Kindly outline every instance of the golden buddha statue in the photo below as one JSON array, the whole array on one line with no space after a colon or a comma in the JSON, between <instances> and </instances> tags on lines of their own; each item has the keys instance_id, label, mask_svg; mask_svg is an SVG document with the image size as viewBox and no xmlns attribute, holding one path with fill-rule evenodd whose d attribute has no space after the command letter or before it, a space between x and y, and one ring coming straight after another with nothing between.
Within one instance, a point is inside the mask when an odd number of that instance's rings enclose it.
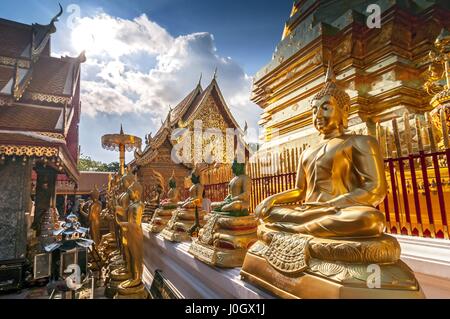
<instances>
[{"instance_id":1,"label":"golden buddha statue","mask_svg":"<svg viewBox=\"0 0 450 319\"><path fill-rule=\"evenodd\" d=\"M161 231L166 226L172 215L172 211L177 208L177 205L180 198L180 193L176 185L175 172L173 171L171 177L168 182L169 189L167 193L167 198L160 202L160 207L156 209L151 221L149 225L149 230L152 232L157 233Z\"/></svg>"},{"instance_id":2,"label":"golden buddha statue","mask_svg":"<svg viewBox=\"0 0 450 319\"><path fill-rule=\"evenodd\" d=\"M119 284L118 289L118 295L114 298L130 298L134 299L147 297L147 293L142 282L143 264L143 235L141 226L144 207L143 203L141 200L143 189L141 185L137 180L128 189L128 197L130 201L130 204L127 209L128 220L125 222L120 222L121 228L125 230L124 235L127 243L123 250L127 250L127 256L129 256L129 260L127 260L127 267L128 271L131 275L131 278Z\"/></svg>"},{"instance_id":3,"label":"golden buddha statue","mask_svg":"<svg viewBox=\"0 0 450 319\"><path fill-rule=\"evenodd\" d=\"M89 230L90 232L91 238L97 246L99 245L101 240L100 227L100 217L102 209L102 205L99 200L99 192L96 185L90 195L91 199L91 202L88 209Z\"/></svg>"},{"instance_id":4,"label":"golden buddha statue","mask_svg":"<svg viewBox=\"0 0 450 319\"><path fill-rule=\"evenodd\" d=\"M383 233L385 222L384 214L375 208L385 197L387 187L382 157L376 139L370 136L350 134L346 132L350 99L344 90L338 87L330 66L327 72L325 87L312 99L313 124L322 136L321 142L305 150L300 156L295 188L266 198L256 207L255 212L261 223L258 227L258 241L247 252L241 272L243 279L261 286L282 297L293 298L422 298L423 294L413 273L400 259L400 247L396 239ZM379 268L379 287L371 289L375 271L371 267ZM299 206L294 204L300 202L304 203Z\"/></svg>"},{"instance_id":5,"label":"golden buddha statue","mask_svg":"<svg viewBox=\"0 0 450 319\"><path fill-rule=\"evenodd\" d=\"M115 210L114 204L114 200L116 189L118 185L119 180L118 175L115 175L109 180L106 195L106 208L102 210L101 215L101 219L106 220L108 224L109 228L109 233L102 236L101 243L99 248L99 252L103 260L107 259L110 253L117 249L116 229L114 212Z\"/></svg>"},{"instance_id":6,"label":"golden buddha statue","mask_svg":"<svg viewBox=\"0 0 450 319\"><path fill-rule=\"evenodd\" d=\"M118 231L117 237L118 237L119 251L120 252L112 255L108 266L110 271L107 285L105 291L105 296L112 298L115 294L120 283L130 278L131 274L129 271L128 266L130 262L129 250L127 248L128 243L125 234L127 230L125 223L128 221L128 207L130 203L130 199L128 189L134 181L136 177L130 172L126 172L121 178L119 184L119 193L116 199L115 208L115 220Z\"/></svg>"},{"instance_id":7,"label":"golden buddha statue","mask_svg":"<svg viewBox=\"0 0 450 319\"><path fill-rule=\"evenodd\" d=\"M191 172L191 179L192 185L189 190L189 197L185 200L178 203L178 208L173 211L171 219L167 223L166 227L162 230L161 235L168 240L178 242L191 240L191 235L189 232L193 227L198 222L200 227L204 224L203 219L206 212L202 210L203 190L204 188L200 181L200 173L198 166ZM196 218L196 214L198 218L197 222Z\"/></svg>"},{"instance_id":8,"label":"golden buddha statue","mask_svg":"<svg viewBox=\"0 0 450 319\"><path fill-rule=\"evenodd\" d=\"M235 176L230 182L228 186L229 194L222 202L211 203L212 213L205 216L206 224L199 232L198 239L194 240L190 247L189 252L202 261L208 264L223 267L241 267L248 248L256 241L256 236L257 222L254 216L249 215L249 206L251 186L251 179L245 174L245 163L239 163L235 160L232 165L232 171Z\"/></svg>"}]
</instances>

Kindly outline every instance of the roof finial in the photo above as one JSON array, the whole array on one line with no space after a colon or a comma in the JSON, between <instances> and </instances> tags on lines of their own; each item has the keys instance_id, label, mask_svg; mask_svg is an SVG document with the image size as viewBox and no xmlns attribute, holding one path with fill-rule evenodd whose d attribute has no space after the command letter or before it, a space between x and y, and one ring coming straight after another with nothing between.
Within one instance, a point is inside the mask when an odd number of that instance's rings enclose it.
<instances>
[{"instance_id":1,"label":"roof finial","mask_svg":"<svg viewBox=\"0 0 450 319\"><path fill-rule=\"evenodd\" d=\"M336 82L336 79L335 74L333 68L332 60L330 57L327 70L325 80L325 82Z\"/></svg>"},{"instance_id":2,"label":"roof finial","mask_svg":"<svg viewBox=\"0 0 450 319\"><path fill-rule=\"evenodd\" d=\"M55 22L59 21L59 17L63 14L63 9L61 4L59 3L58 2L60 10L57 15L54 16L49 24L50 28L50 33L54 33L56 32L56 28L54 24Z\"/></svg>"},{"instance_id":3,"label":"roof finial","mask_svg":"<svg viewBox=\"0 0 450 319\"><path fill-rule=\"evenodd\" d=\"M124 134L122 123L121 122L120 134L124 135L122 134Z\"/></svg>"},{"instance_id":4,"label":"roof finial","mask_svg":"<svg viewBox=\"0 0 450 319\"><path fill-rule=\"evenodd\" d=\"M198 86L201 86L202 77L202 73L201 71L198 83Z\"/></svg>"},{"instance_id":5,"label":"roof finial","mask_svg":"<svg viewBox=\"0 0 450 319\"><path fill-rule=\"evenodd\" d=\"M216 65L215 70L213 76L213 80L216 80L217 76L217 71L218 69Z\"/></svg>"}]
</instances>

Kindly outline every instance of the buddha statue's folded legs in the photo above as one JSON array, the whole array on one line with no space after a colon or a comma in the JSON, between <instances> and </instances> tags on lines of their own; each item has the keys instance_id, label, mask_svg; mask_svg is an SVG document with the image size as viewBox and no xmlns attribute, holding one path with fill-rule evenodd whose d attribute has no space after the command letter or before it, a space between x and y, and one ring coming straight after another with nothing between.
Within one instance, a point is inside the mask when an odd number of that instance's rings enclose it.
<instances>
[{"instance_id":1,"label":"buddha statue's folded legs","mask_svg":"<svg viewBox=\"0 0 450 319\"><path fill-rule=\"evenodd\" d=\"M383 213L371 206L353 206L339 209L332 207L313 208L302 210L297 208L281 207L273 207L265 220L267 228L292 233L297 233L308 234L317 237L372 237L382 235L385 225L385 218Z\"/></svg>"}]
</instances>

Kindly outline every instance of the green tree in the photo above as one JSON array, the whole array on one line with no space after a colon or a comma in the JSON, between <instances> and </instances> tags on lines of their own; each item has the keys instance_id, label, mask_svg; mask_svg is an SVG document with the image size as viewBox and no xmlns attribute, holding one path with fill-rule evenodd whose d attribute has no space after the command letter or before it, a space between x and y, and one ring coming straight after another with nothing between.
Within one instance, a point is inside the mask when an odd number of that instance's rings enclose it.
<instances>
[{"instance_id":1,"label":"green tree","mask_svg":"<svg viewBox=\"0 0 450 319\"><path fill-rule=\"evenodd\" d=\"M113 162L108 164L100 161L96 161L91 158L91 157L81 154L81 155L78 162L78 170L81 171L87 171L108 172L118 172L119 170L119 163L117 162Z\"/></svg>"}]
</instances>

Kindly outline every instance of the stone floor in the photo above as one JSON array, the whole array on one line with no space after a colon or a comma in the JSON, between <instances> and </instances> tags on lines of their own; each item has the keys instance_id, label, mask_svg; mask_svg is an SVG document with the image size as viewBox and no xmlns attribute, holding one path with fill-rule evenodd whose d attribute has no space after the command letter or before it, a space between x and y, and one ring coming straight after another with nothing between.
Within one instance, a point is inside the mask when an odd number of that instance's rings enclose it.
<instances>
[{"instance_id":1,"label":"stone floor","mask_svg":"<svg viewBox=\"0 0 450 319\"><path fill-rule=\"evenodd\" d=\"M436 277L419 273L416 273L416 277L420 284L422 288L427 299L450 299L450 280L446 280L441 278Z\"/></svg>"},{"instance_id":2,"label":"stone floor","mask_svg":"<svg viewBox=\"0 0 450 319\"><path fill-rule=\"evenodd\" d=\"M450 281L444 280L440 278L424 274L416 273L416 277L418 280L425 294L427 299L450 299ZM0 299L49 299L49 295L47 293L47 289L45 286L36 288L24 289L18 292L14 292L6 294L0 294ZM104 287L99 287L95 289L94 295L94 299L107 299L104 295ZM61 299L61 296L56 296L55 299Z\"/></svg>"}]
</instances>

